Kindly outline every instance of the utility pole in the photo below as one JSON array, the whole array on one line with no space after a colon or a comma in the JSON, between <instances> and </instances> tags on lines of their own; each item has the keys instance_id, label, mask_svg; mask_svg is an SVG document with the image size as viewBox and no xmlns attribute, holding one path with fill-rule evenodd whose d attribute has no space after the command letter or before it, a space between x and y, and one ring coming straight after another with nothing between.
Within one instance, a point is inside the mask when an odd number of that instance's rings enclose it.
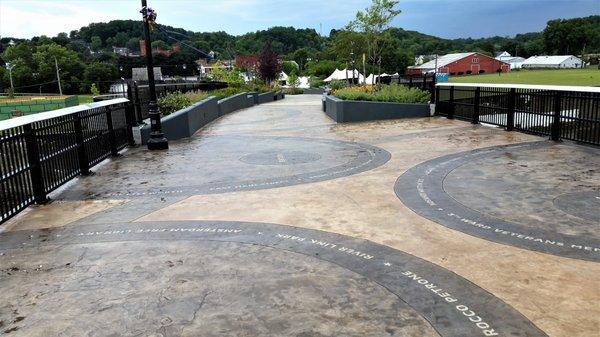
<instances>
[{"instance_id":1,"label":"utility pole","mask_svg":"<svg viewBox=\"0 0 600 337\"><path fill-rule=\"evenodd\" d=\"M58 84L60 97L61 96L63 95L61 83L60 79L60 75L56 57L54 57L55 63L56 73Z\"/></svg>"},{"instance_id":2,"label":"utility pole","mask_svg":"<svg viewBox=\"0 0 600 337\"><path fill-rule=\"evenodd\" d=\"M12 93L14 94L14 88L12 74L12 69L13 69L15 65L14 64L6 63L6 68L7 68L9 72L10 84Z\"/></svg>"},{"instance_id":3,"label":"utility pole","mask_svg":"<svg viewBox=\"0 0 600 337\"><path fill-rule=\"evenodd\" d=\"M366 55L364 52L362 56L363 74L363 84L366 85Z\"/></svg>"},{"instance_id":4,"label":"utility pole","mask_svg":"<svg viewBox=\"0 0 600 337\"><path fill-rule=\"evenodd\" d=\"M158 110L155 86L154 71L150 32L150 20L154 20L154 13L149 11L146 0L141 0L142 6L141 12L143 16L143 27L145 39L145 46L147 66L149 93L148 111L151 124L151 128L150 137L147 144L148 150L164 150L168 149L168 141L162 132L160 111Z\"/></svg>"}]
</instances>

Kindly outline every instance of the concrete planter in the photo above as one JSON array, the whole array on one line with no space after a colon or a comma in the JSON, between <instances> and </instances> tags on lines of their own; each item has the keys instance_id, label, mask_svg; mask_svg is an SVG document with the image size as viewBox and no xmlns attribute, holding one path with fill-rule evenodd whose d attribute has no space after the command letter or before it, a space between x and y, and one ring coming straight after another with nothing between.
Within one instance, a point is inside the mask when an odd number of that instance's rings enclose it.
<instances>
[{"instance_id":1,"label":"concrete planter","mask_svg":"<svg viewBox=\"0 0 600 337\"><path fill-rule=\"evenodd\" d=\"M335 121L339 123L394 119L428 117L430 116L430 108L429 104L415 103L400 103L361 101L342 100L332 96L325 96L323 108L326 114Z\"/></svg>"},{"instance_id":2,"label":"concrete planter","mask_svg":"<svg viewBox=\"0 0 600 337\"><path fill-rule=\"evenodd\" d=\"M162 130L168 140L176 140L189 137L196 133L200 128L222 116L238 110L250 107L262 101L264 103L273 101L277 96L279 100L284 96L280 93L269 92L262 95L255 92L241 93L219 100L215 97L210 97L185 108L168 115L161 118ZM134 136L138 139L135 141L145 144L149 138L150 132L150 125L144 125L139 130L139 135L134 130ZM261 101L261 95L263 96Z\"/></svg>"},{"instance_id":3,"label":"concrete planter","mask_svg":"<svg viewBox=\"0 0 600 337\"><path fill-rule=\"evenodd\" d=\"M248 93L241 93L236 95L231 96L218 101L219 109L219 115L222 116L226 114L230 113L234 111L250 107L254 105L254 99L253 95L248 95Z\"/></svg>"},{"instance_id":4,"label":"concrete planter","mask_svg":"<svg viewBox=\"0 0 600 337\"><path fill-rule=\"evenodd\" d=\"M190 106L175 112L167 116L161 117L162 130L168 140L175 140L189 137L194 134L197 130L219 117L219 107L217 97L209 97ZM145 125L140 130L142 144L146 144L150 134L150 125Z\"/></svg>"},{"instance_id":5,"label":"concrete planter","mask_svg":"<svg viewBox=\"0 0 600 337\"><path fill-rule=\"evenodd\" d=\"M268 92L264 93L258 94L258 103L261 104L271 102L275 100L275 93L273 92Z\"/></svg>"}]
</instances>

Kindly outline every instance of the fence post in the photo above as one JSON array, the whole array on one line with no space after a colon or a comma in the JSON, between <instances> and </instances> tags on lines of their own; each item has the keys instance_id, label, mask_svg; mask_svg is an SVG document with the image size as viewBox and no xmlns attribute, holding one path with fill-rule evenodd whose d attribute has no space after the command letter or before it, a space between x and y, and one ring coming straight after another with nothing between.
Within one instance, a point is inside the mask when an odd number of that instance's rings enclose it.
<instances>
[{"instance_id":1,"label":"fence post","mask_svg":"<svg viewBox=\"0 0 600 337\"><path fill-rule=\"evenodd\" d=\"M86 176L91 174L84 141L80 112L73 114L75 137L76 138L78 158L80 170L82 175Z\"/></svg>"},{"instance_id":2,"label":"fence post","mask_svg":"<svg viewBox=\"0 0 600 337\"><path fill-rule=\"evenodd\" d=\"M35 132L31 124L27 124L23 126L27 152L27 156L30 169L32 189L35 203L40 204L46 203L48 200L46 192L41 165L39 149Z\"/></svg>"},{"instance_id":3,"label":"fence post","mask_svg":"<svg viewBox=\"0 0 600 337\"><path fill-rule=\"evenodd\" d=\"M132 147L136 145L133 133L134 121L134 106L132 102L129 102L125 104L124 112L125 112L126 123L127 127L126 126L127 134L128 146Z\"/></svg>"},{"instance_id":4,"label":"fence post","mask_svg":"<svg viewBox=\"0 0 600 337\"><path fill-rule=\"evenodd\" d=\"M449 119L453 119L454 117L455 104L454 103L454 86L452 86L450 87L449 98L449 110L447 114L447 118Z\"/></svg>"},{"instance_id":5,"label":"fence post","mask_svg":"<svg viewBox=\"0 0 600 337\"><path fill-rule=\"evenodd\" d=\"M553 121L551 131L551 140L556 141L560 141L561 127L561 91L555 91L554 96Z\"/></svg>"},{"instance_id":6,"label":"fence post","mask_svg":"<svg viewBox=\"0 0 600 337\"><path fill-rule=\"evenodd\" d=\"M474 100L473 113L472 120L472 124L479 124L480 108L480 87L476 87L475 92Z\"/></svg>"},{"instance_id":7,"label":"fence post","mask_svg":"<svg viewBox=\"0 0 600 337\"><path fill-rule=\"evenodd\" d=\"M435 115L439 115L439 104L440 88L437 86L435 86L435 98L434 96L435 102Z\"/></svg>"},{"instance_id":8,"label":"fence post","mask_svg":"<svg viewBox=\"0 0 600 337\"><path fill-rule=\"evenodd\" d=\"M109 141L109 145L111 153L112 156L115 157L119 156L116 139L116 134L114 128L113 122L112 113L113 110L111 106L106 106L106 116L108 131Z\"/></svg>"},{"instance_id":9,"label":"fence post","mask_svg":"<svg viewBox=\"0 0 600 337\"><path fill-rule=\"evenodd\" d=\"M135 98L134 98L133 102L135 106L136 116L136 122L140 125L143 121L142 115L141 106L139 95L139 88L137 82L134 82L134 94Z\"/></svg>"},{"instance_id":10,"label":"fence post","mask_svg":"<svg viewBox=\"0 0 600 337\"><path fill-rule=\"evenodd\" d=\"M516 90L515 88L511 88L508 99L507 116L507 122L506 131L513 131L514 129L515 104L516 100Z\"/></svg>"}]
</instances>

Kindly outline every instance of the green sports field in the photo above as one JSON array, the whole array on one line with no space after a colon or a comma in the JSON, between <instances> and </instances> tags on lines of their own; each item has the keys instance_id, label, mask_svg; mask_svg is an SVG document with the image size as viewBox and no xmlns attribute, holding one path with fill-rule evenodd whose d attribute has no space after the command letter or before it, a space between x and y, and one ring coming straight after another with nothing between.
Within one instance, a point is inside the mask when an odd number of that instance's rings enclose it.
<instances>
[{"instance_id":1,"label":"green sports field","mask_svg":"<svg viewBox=\"0 0 600 337\"><path fill-rule=\"evenodd\" d=\"M495 83L518 84L536 84L559 85L588 86L600 86L600 70L596 68L589 68L585 69L567 69L545 70L526 70L512 71L508 73L496 74L473 75L467 76L451 76L449 82L462 83Z\"/></svg>"}]
</instances>

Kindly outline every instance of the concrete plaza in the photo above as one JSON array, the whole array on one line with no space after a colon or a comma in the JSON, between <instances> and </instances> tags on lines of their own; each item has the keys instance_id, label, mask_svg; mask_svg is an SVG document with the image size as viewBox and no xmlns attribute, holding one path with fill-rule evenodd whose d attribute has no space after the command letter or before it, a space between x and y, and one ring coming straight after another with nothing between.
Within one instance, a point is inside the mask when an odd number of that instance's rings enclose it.
<instances>
[{"instance_id":1,"label":"concrete plaza","mask_svg":"<svg viewBox=\"0 0 600 337\"><path fill-rule=\"evenodd\" d=\"M150 152L140 146L94 169L95 175L78 178L55 193L48 205L33 206L3 225L0 241L0 331L10 336L527 336L595 337L600 331L600 149L565 142L557 144L538 137L439 117L345 124L335 124L321 110L321 95L299 95L232 113L207 126L190 139L171 143L167 152Z\"/></svg>"}]
</instances>

